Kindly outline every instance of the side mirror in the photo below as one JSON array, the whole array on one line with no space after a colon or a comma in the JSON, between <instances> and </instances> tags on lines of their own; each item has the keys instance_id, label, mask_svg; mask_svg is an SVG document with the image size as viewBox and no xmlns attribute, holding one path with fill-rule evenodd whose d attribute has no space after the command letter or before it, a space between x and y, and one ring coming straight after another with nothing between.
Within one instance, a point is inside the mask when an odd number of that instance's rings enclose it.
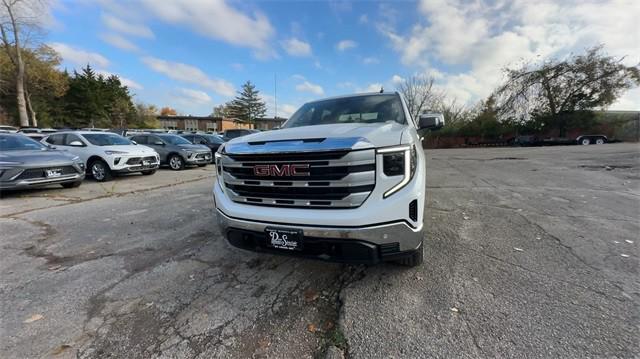
<instances>
[{"instance_id":1,"label":"side mirror","mask_svg":"<svg viewBox=\"0 0 640 359\"><path fill-rule=\"evenodd\" d=\"M430 114L421 114L419 117L419 122L418 124L419 130L437 130L443 127L445 123L444 116L438 113L432 113Z\"/></svg>"},{"instance_id":2,"label":"side mirror","mask_svg":"<svg viewBox=\"0 0 640 359\"><path fill-rule=\"evenodd\" d=\"M69 146L78 147L83 147L85 146L82 142L78 140L74 140L69 143Z\"/></svg>"}]
</instances>

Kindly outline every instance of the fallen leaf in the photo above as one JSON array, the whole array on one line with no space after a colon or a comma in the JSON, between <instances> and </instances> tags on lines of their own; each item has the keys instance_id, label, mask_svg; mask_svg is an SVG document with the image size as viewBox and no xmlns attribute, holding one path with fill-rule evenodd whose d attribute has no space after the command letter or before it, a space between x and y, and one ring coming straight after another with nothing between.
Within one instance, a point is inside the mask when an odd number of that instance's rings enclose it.
<instances>
[{"instance_id":1,"label":"fallen leaf","mask_svg":"<svg viewBox=\"0 0 640 359\"><path fill-rule=\"evenodd\" d=\"M541 236L536 236L536 240L541 240L542 239Z\"/></svg>"},{"instance_id":2,"label":"fallen leaf","mask_svg":"<svg viewBox=\"0 0 640 359\"><path fill-rule=\"evenodd\" d=\"M310 289L305 290L303 294L306 302L312 302L318 299L319 295L318 292L313 289L309 288Z\"/></svg>"},{"instance_id":3,"label":"fallen leaf","mask_svg":"<svg viewBox=\"0 0 640 359\"><path fill-rule=\"evenodd\" d=\"M457 308L453 307L451 307L450 310L451 312L458 313L459 311Z\"/></svg>"},{"instance_id":4,"label":"fallen leaf","mask_svg":"<svg viewBox=\"0 0 640 359\"><path fill-rule=\"evenodd\" d=\"M328 331L334 328L335 324L332 320L327 320L324 325L323 327L325 331Z\"/></svg>"},{"instance_id":5,"label":"fallen leaf","mask_svg":"<svg viewBox=\"0 0 640 359\"><path fill-rule=\"evenodd\" d=\"M260 339L258 342L259 347L263 349L267 348L269 347L271 343L268 337L267 337Z\"/></svg>"},{"instance_id":6,"label":"fallen leaf","mask_svg":"<svg viewBox=\"0 0 640 359\"><path fill-rule=\"evenodd\" d=\"M71 346L66 344L64 344L57 347L53 352L52 350L52 355L58 355L71 348Z\"/></svg>"},{"instance_id":7,"label":"fallen leaf","mask_svg":"<svg viewBox=\"0 0 640 359\"><path fill-rule=\"evenodd\" d=\"M314 333L318 330L317 329L315 325L313 324L308 324L307 329L309 332Z\"/></svg>"},{"instance_id":8,"label":"fallen leaf","mask_svg":"<svg viewBox=\"0 0 640 359\"><path fill-rule=\"evenodd\" d=\"M465 220L469 220L471 218L467 216L463 216L464 221Z\"/></svg>"},{"instance_id":9,"label":"fallen leaf","mask_svg":"<svg viewBox=\"0 0 640 359\"><path fill-rule=\"evenodd\" d=\"M523 248L513 247L514 250L519 252L523 252L525 250L521 249Z\"/></svg>"},{"instance_id":10,"label":"fallen leaf","mask_svg":"<svg viewBox=\"0 0 640 359\"><path fill-rule=\"evenodd\" d=\"M40 320L44 318L43 315L39 314L35 314L23 321L23 323L31 323Z\"/></svg>"}]
</instances>

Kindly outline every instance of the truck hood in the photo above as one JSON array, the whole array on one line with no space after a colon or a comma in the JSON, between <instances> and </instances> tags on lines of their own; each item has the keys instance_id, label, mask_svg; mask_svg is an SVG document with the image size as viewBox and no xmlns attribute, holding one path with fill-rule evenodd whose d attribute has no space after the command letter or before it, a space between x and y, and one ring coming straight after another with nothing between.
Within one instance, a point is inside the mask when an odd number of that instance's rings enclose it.
<instances>
[{"instance_id":1,"label":"truck hood","mask_svg":"<svg viewBox=\"0 0 640 359\"><path fill-rule=\"evenodd\" d=\"M252 152L246 150L248 145L268 145L272 142L278 143L290 141L294 142L317 143L316 149L337 149L346 147L351 148L376 148L396 145L400 144L402 134L407 126L392 122L372 124L352 123L319 125L289 128L257 133L237 138L228 142L225 146L227 152ZM273 150L278 150L274 146Z\"/></svg>"}]
</instances>

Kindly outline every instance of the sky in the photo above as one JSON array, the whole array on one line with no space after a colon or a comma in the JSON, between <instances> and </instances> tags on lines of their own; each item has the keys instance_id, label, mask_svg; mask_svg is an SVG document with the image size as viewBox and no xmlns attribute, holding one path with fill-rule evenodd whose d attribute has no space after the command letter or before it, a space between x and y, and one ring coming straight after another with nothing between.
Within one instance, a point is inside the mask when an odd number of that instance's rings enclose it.
<instances>
[{"instance_id":1,"label":"sky","mask_svg":"<svg viewBox=\"0 0 640 359\"><path fill-rule=\"evenodd\" d=\"M139 0L60 0L52 7L45 41L62 55L64 69L80 69L88 63L100 73L118 75L135 96L134 101L175 108L180 114L209 115L214 106L230 101L247 79L254 83L268 106L268 116L276 115L286 118L305 102L324 97L353 93L395 89L399 82L412 75L433 77L438 89L446 93L448 100L471 105L484 98L503 81L503 69L523 62L565 57L602 43L608 55L623 57L626 65L640 64L640 0L535 0L504 0L484 1L438 0L378 2L366 1L325 1ZM628 92L609 108L617 110L640 110L640 88Z\"/></svg>"}]
</instances>

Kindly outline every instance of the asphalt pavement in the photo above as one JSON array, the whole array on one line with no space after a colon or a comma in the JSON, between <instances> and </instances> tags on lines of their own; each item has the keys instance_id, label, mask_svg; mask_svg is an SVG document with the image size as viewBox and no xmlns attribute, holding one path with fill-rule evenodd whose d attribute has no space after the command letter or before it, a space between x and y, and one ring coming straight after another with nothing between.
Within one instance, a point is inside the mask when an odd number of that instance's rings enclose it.
<instances>
[{"instance_id":1,"label":"asphalt pavement","mask_svg":"<svg viewBox=\"0 0 640 359\"><path fill-rule=\"evenodd\" d=\"M101 358L322 357L376 358L401 357L556 357L567 358L640 356L640 286L639 282L640 148L636 143L595 146L428 150L425 263L416 269L393 265L351 266L240 251L227 245L216 228L211 193L213 166L177 172L162 169L152 176L128 176L106 185L87 180L79 189L49 189L5 195L0 201L0 358L57 357Z\"/></svg>"}]
</instances>

